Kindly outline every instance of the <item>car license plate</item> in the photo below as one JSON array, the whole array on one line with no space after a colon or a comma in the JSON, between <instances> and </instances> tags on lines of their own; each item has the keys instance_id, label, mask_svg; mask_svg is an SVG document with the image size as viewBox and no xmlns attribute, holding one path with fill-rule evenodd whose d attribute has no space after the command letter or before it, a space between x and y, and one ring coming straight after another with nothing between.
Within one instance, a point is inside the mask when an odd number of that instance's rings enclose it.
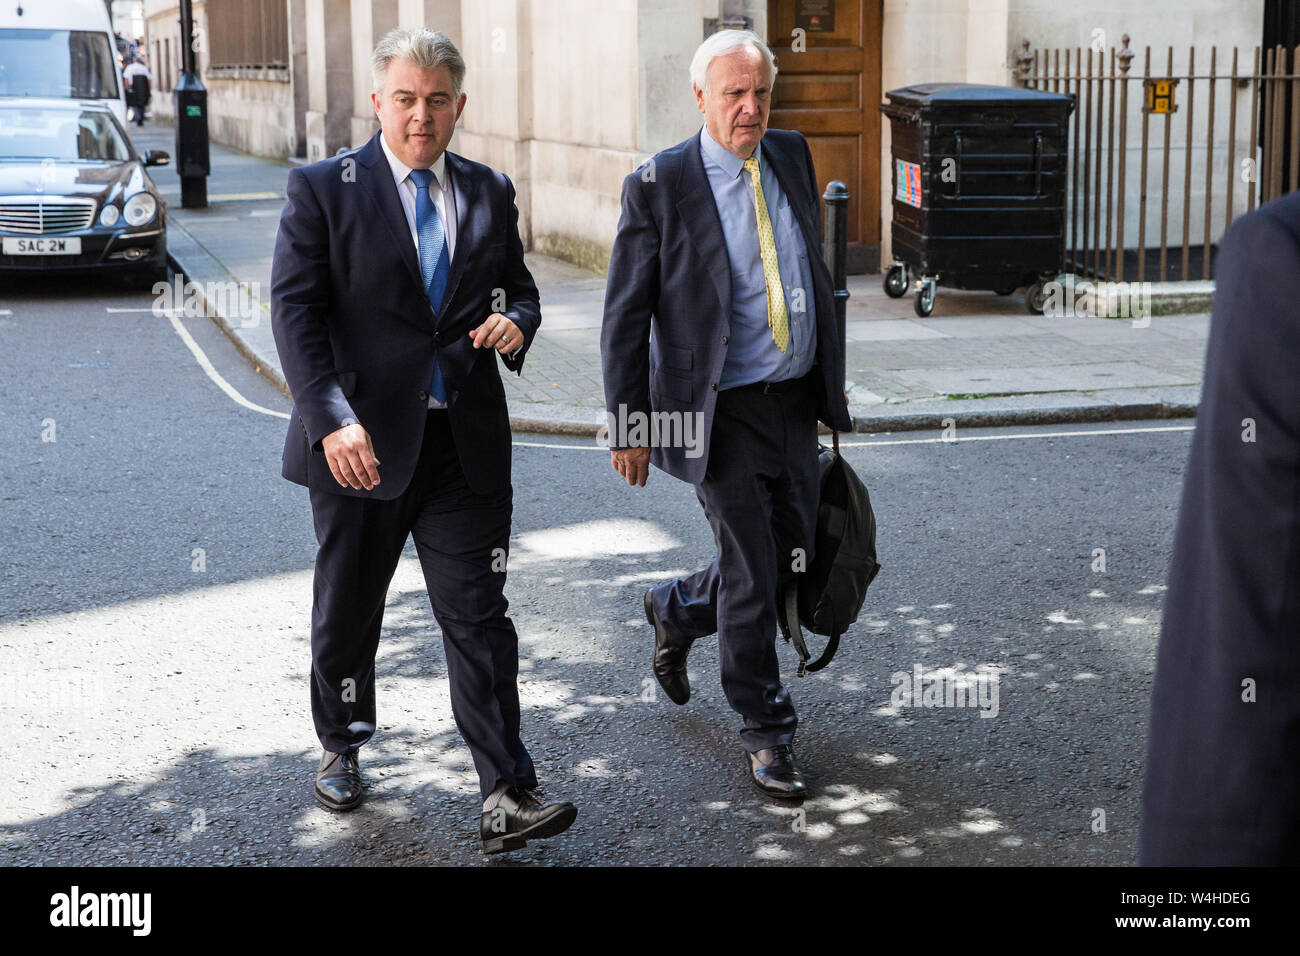
<instances>
[{"instance_id":1,"label":"car license plate","mask_svg":"<svg viewBox=\"0 0 1300 956\"><path fill-rule=\"evenodd\" d=\"M81 255L81 237L50 237L28 238L5 237L0 245L0 253L7 255Z\"/></svg>"}]
</instances>

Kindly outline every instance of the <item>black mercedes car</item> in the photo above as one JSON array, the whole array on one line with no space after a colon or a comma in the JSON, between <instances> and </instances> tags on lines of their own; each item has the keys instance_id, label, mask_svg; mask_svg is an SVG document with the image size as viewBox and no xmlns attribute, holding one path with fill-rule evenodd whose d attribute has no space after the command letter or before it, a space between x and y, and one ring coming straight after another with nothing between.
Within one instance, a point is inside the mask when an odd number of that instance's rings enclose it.
<instances>
[{"instance_id":1,"label":"black mercedes car","mask_svg":"<svg viewBox=\"0 0 1300 956\"><path fill-rule=\"evenodd\" d=\"M111 110L102 104L56 99L0 98L0 277L17 273L118 272L149 284L167 276L165 205L145 167L169 164L168 153L151 149L141 158Z\"/></svg>"}]
</instances>

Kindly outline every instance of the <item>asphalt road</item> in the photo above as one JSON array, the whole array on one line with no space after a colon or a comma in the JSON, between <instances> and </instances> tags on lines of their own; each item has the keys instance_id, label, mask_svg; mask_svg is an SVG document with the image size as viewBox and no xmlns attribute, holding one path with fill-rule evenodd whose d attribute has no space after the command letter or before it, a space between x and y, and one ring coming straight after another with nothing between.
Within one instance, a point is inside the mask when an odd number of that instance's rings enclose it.
<instances>
[{"instance_id":1,"label":"asphalt road","mask_svg":"<svg viewBox=\"0 0 1300 956\"><path fill-rule=\"evenodd\" d=\"M650 634L640 611L644 587L700 566L712 556L712 538L690 488L656 472L645 489L628 489L589 440L516 435L516 514L508 594L520 633L525 732L547 791L577 801L581 813L571 832L488 864L1133 864L1147 703L1163 588L1190 422L1101 426L960 431L952 444L935 432L853 438L844 451L873 493L883 568L860 621L827 671L795 679L791 650L781 649L801 725L796 745L814 793L799 813L763 798L745 780L735 718L718 687L716 642L701 641L691 653L692 702L676 708L649 678ZM0 717L10 732L0 790L0 863L169 863L478 864L477 785L447 705L445 659L410 546L391 590L379 666L380 733L362 755L370 799L357 813L335 817L313 804L310 785L319 753L309 716L306 678L313 538L306 492L278 477L284 419L242 406L218 386L148 294L68 282L0 288L0 670ZM235 394L284 414L289 403L254 373L205 317L179 320ZM917 669L998 694L979 707L906 707L895 691Z\"/></svg>"}]
</instances>

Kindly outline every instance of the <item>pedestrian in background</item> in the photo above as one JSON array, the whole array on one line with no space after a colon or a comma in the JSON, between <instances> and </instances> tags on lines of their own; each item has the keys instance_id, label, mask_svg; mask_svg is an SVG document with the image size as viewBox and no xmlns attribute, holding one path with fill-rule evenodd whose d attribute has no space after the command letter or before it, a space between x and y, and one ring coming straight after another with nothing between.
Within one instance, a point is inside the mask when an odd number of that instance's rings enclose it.
<instances>
[{"instance_id":1,"label":"pedestrian in background","mask_svg":"<svg viewBox=\"0 0 1300 956\"><path fill-rule=\"evenodd\" d=\"M128 104L132 110L131 120L138 126L144 126L145 112L151 97L151 73L143 57L137 57L130 62L123 73L124 85L127 91Z\"/></svg>"},{"instance_id":2,"label":"pedestrian in background","mask_svg":"<svg viewBox=\"0 0 1300 956\"><path fill-rule=\"evenodd\" d=\"M1300 865L1300 377L1295 372L1300 349L1300 193L1292 193L1234 221L1221 242L1203 388L1176 531L1153 687L1138 860L1145 865Z\"/></svg>"},{"instance_id":3,"label":"pedestrian in background","mask_svg":"<svg viewBox=\"0 0 1300 956\"><path fill-rule=\"evenodd\" d=\"M850 431L830 274L820 256L821 224L819 190L808 145L799 132L766 129L777 67L768 47L751 31L724 30L709 37L696 51L689 72L704 126L696 135L657 155L623 181L621 216L609 266L601 341L607 412L612 423L664 413L688 417L703 435L702 449L664 443L637 447L612 435L611 463L629 485L644 486L651 464L693 485L712 528L718 553L704 570L645 592L644 611L654 633L653 672L670 699L684 705L691 695L685 662L691 642L717 632L722 686L730 705L744 720L740 734L747 774L762 792L781 799L801 799L807 787L792 750L798 717L781 679L776 649L778 590L812 554L819 485L817 422Z\"/></svg>"}]
</instances>

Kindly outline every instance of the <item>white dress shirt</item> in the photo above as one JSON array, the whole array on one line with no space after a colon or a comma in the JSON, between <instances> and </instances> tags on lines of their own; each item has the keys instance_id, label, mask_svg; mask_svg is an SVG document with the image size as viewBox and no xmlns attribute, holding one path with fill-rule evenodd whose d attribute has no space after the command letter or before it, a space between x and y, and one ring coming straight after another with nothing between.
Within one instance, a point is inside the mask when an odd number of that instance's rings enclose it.
<instances>
[{"instance_id":1,"label":"white dress shirt","mask_svg":"<svg viewBox=\"0 0 1300 956\"><path fill-rule=\"evenodd\" d=\"M444 150L430 168L434 177L429 187L429 192L442 221L446 238L446 252L449 263L454 255L457 227L454 193L449 180ZM412 169L397 158L381 131L380 142L389 163L416 251L418 262L419 244L416 209L418 187L410 177ZM446 408L445 404L438 401L431 396L428 401L429 408Z\"/></svg>"},{"instance_id":2,"label":"white dress shirt","mask_svg":"<svg viewBox=\"0 0 1300 956\"><path fill-rule=\"evenodd\" d=\"M448 176L445 150L430 168L435 178L430 184L429 191L444 227L449 262L454 255L457 230L457 220L454 195ZM417 186L410 176L412 169L395 156L382 133L380 137L381 145L387 157L417 253L419 243L416 214Z\"/></svg>"}]
</instances>

